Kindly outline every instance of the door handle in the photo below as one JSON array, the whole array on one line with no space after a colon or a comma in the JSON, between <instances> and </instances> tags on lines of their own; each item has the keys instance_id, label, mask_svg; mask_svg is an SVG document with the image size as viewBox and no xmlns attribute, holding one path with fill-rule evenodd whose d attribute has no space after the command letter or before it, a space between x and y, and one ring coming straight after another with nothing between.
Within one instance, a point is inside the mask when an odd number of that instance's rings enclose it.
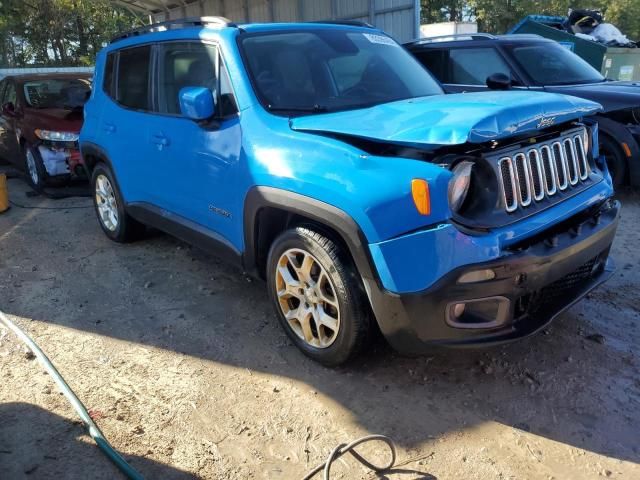
<instances>
[{"instance_id":1,"label":"door handle","mask_svg":"<svg viewBox=\"0 0 640 480\"><path fill-rule=\"evenodd\" d=\"M115 124L109 123L104 123L103 126L104 131L108 133L112 133L116 131L116 127Z\"/></svg>"},{"instance_id":2,"label":"door handle","mask_svg":"<svg viewBox=\"0 0 640 480\"><path fill-rule=\"evenodd\" d=\"M168 138L162 134L155 134L152 136L152 140L154 144L158 145L159 148L169 146L170 142Z\"/></svg>"}]
</instances>

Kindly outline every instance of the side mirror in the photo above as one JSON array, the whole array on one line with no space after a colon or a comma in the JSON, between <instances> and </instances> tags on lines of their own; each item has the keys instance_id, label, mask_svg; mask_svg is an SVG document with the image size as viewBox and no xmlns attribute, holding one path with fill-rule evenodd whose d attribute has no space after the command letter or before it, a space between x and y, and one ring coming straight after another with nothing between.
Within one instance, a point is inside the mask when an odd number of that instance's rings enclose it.
<instances>
[{"instance_id":1,"label":"side mirror","mask_svg":"<svg viewBox=\"0 0 640 480\"><path fill-rule=\"evenodd\" d=\"M16 115L15 107L13 103L12 102L8 102L4 104L3 104L1 109L2 113L3 114L9 117L15 117Z\"/></svg>"},{"instance_id":2,"label":"side mirror","mask_svg":"<svg viewBox=\"0 0 640 480\"><path fill-rule=\"evenodd\" d=\"M502 73L495 73L486 78L486 84L489 89L496 90L507 90L511 88L512 84L512 80L510 75Z\"/></svg>"},{"instance_id":3,"label":"side mirror","mask_svg":"<svg viewBox=\"0 0 640 480\"><path fill-rule=\"evenodd\" d=\"M179 103L182 115L194 121L200 121L209 119L213 117L215 113L214 97L212 93L209 89L202 87L183 87L179 93Z\"/></svg>"}]
</instances>

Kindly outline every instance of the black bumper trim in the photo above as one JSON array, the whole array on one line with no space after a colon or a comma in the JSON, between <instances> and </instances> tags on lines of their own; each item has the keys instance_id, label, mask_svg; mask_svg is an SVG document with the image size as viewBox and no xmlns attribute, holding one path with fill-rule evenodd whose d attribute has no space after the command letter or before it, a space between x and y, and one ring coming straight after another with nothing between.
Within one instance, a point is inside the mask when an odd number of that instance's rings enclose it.
<instances>
[{"instance_id":1,"label":"black bumper trim","mask_svg":"<svg viewBox=\"0 0 640 480\"><path fill-rule=\"evenodd\" d=\"M394 295L381 291L372 284L366 285L373 309L383 334L394 348L402 353L419 354L428 351L431 346L465 346L498 344L528 336L543 328L556 317L610 277L615 269L608 255L618 224L620 205L618 201L607 201L587 219L582 218L562 232L554 231L551 238L543 239L517 252L506 252L500 259L485 263L466 266L451 272L426 291L404 295ZM487 328L458 328L446 323L447 306L454 302L500 296L508 298L511 303L509 313L504 320ZM463 273L489 268L496 272L495 280L460 285L457 281ZM560 296L552 295L545 287L558 288L565 283L568 287ZM523 299L528 299L530 305L522 311ZM583 277L576 277L576 272L582 272ZM544 297L554 298L547 302ZM588 265L594 265L593 271Z\"/></svg>"}]
</instances>

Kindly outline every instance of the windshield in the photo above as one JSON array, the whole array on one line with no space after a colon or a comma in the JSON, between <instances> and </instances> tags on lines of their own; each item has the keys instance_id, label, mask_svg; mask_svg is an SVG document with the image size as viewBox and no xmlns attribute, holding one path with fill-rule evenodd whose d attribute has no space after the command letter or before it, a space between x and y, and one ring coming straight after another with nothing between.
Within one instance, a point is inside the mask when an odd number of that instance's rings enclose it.
<instances>
[{"instance_id":1,"label":"windshield","mask_svg":"<svg viewBox=\"0 0 640 480\"><path fill-rule=\"evenodd\" d=\"M589 64L577 55L557 43L546 42L524 46L509 46L515 60L526 72L537 85L562 85L592 83L601 82L605 80L603 76Z\"/></svg>"},{"instance_id":2,"label":"windshield","mask_svg":"<svg viewBox=\"0 0 640 480\"><path fill-rule=\"evenodd\" d=\"M392 39L379 33L368 33L337 29L321 29L292 32L278 32L247 36L240 40L244 58L255 89L264 106L270 110L289 113L302 112L323 112L366 107L398 100L444 93L439 85L414 58Z\"/></svg>"},{"instance_id":3,"label":"windshield","mask_svg":"<svg viewBox=\"0 0 640 480\"><path fill-rule=\"evenodd\" d=\"M90 91L90 83L88 79L44 79L24 83L24 95L28 106L35 108L58 108L71 110L81 108L89 97Z\"/></svg>"}]
</instances>

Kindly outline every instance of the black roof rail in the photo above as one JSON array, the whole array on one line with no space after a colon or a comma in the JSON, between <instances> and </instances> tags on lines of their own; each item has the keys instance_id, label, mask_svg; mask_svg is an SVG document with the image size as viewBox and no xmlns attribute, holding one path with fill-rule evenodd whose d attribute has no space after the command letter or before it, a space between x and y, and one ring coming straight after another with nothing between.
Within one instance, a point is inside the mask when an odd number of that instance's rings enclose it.
<instances>
[{"instance_id":1,"label":"black roof rail","mask_svg":"<svg viewBox=\"0 0 640 480\"><path fill-rule=\"evenodd\" d=\"M376 29L376 27L366 22L354 20L326 20L322 21L311 21L305 23L324 24L344 25L351 26L355 26L367 28Z\"/></svg>"},{"instance_id":2,"label":"black roof rail","mask_svg":"<svg viewBox=\"0 0 640 480\"><path fill-rule=\"evenodd\" d=\"M215 16L208 16L206 17L192 17L170 20L143 26L123 33L111 39L111 43L113 43L128 38L152 32L198 26L204 26L217 25L223 27L237 27L237 25L225 17Z\"/></svg>"}]
</instances>

